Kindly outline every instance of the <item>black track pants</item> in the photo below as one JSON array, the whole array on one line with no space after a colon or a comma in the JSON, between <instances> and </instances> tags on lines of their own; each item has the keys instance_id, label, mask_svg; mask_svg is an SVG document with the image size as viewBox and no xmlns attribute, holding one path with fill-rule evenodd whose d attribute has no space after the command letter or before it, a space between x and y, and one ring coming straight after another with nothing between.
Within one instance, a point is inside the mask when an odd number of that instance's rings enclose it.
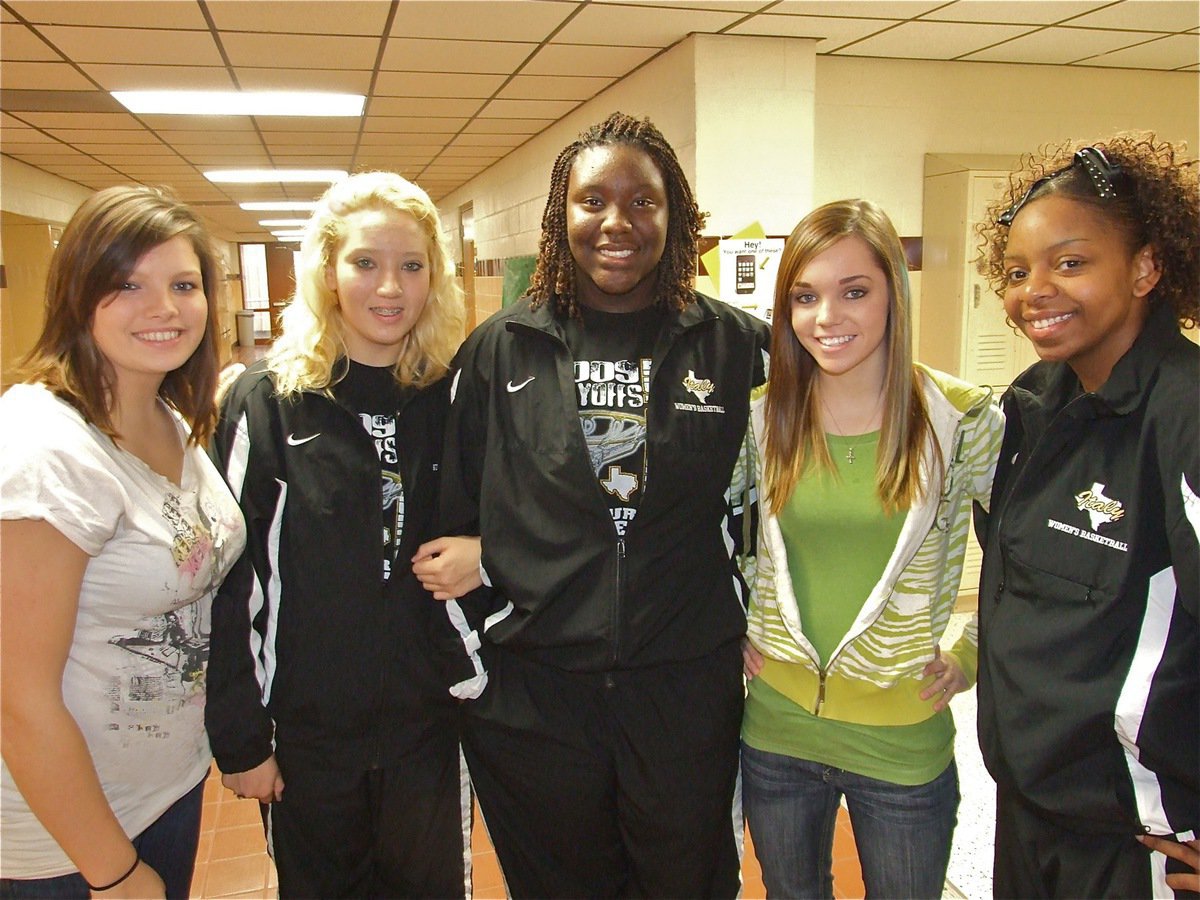
<instances>
[{"instance_id":1,"label":"black track pants","mask_svg":"<svg viewBox=\"0 0 1200 900\"><path fill-rule=\"evenodd\" d=\"M554 669L501 650L495 654L484 695L469 705L464 746L479 803L511 895L516 898L593 897L734 897L739 893L742 824L738 786L739 733L743 704L742 661L736 641L701 659L643 669L583 674Z\"/></svg>"},{"instance_id":2,"label":"black track pants","mask_svg":"<svg viewBox=\"0 0 1200 900\"><path fill-rule=\"evenodd\" d=\"M282 801L266 807L268 845L277 865L281 898L372 898L397 897L458 898L469 896L470 831L471 800L454 729L445 729L394 766L363 772L331 769L319 770L289 764L285 751L277 754L285 784Z\"/></svg>"}]
</instances>

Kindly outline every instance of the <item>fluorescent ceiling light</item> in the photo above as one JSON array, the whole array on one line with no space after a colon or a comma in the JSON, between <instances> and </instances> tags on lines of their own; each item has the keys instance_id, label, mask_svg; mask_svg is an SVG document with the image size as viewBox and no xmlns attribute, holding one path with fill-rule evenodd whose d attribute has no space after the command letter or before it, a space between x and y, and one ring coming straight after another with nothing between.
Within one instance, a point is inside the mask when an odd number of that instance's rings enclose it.
<instances>
[{"instance_id":1,"label":"fluorescent ceiling light","mask_svg":"<svg viewBox=\"0 0 1200 900\"><path fill-rule=\"evenodd\" d=\"M347 172L343 170L231 169L233 170L216 170L203 173L206 178L215 183L282 183L286 182L309 183L331 183L339 181L347 176Z\"/></svg>"},{"instance_id":2,"label":"fluorescent ceiling light","mask_svg":"<svg viewBox=\"0 0 1200 900\"><path fill-rule=\"evenodd\" d=\"M305 232L302 230L272 230L270 233L274 236L281 239L293 239L298 240L303 237Z\"/></svg>"},{"instance_id":3,"label":"fluorescent ceiling light","mask_svg":"<svg viewBox=\"0 0 1200 900\"><path fill-rule=\"evenodd\" d=\"M111 92L114 98L133 113L140 114L299 116L361 116L365 102L364 95L319 92L281 91L163 91L121 91Z\"/></svg>"},{"instance_id":4,"label":"fluorescent ceiling light","mask_svg":"<svg viewBox=\"0 0 1200 900\"><path fill-rule=\"evenodd\" d=\"M316 209L317 201L251 201L238 204L241 209L249 211L312 211Z\"/></svg>"},{"instance_id":5,"label":"fluorescent ceiling light","mask_svg":"<svg viewBox=\"0 0 1200 900\"><path fill-rule=\"evenodd\" d=\"M267 219L259 220L258 224L267 228L276 227L292 226L301 227L307 224L308 219L294 218L280 218L278 219Z\"/></svg>"}]
</instances>

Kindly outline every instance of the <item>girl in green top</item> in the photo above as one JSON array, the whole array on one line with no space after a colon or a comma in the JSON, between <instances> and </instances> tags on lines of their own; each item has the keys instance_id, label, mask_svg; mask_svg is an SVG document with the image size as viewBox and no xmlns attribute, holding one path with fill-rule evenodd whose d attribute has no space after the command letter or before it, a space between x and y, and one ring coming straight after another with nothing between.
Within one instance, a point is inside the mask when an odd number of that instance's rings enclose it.
<instances>
[{"instance_id":1,"label":"girl in green top","mask_svg":"<svg viewBox=\"0 0 1200 900\"><path fill-rule=\"evenodd\" d=\"M977 648L973 621L952 651L940 647L962 573L972 500L986 505L1004 422L988 391L912 363L910 299L904 252L888 216L870 201L852 200L823 205L800 222L786 243L777 280L769 384L751 405L765 500L758 567L744 656L750 684L743 729L743 782L746 812L769 896L832 897L831 850L837 806L846 796L869 897L941 897L959 798L949 699L973 683Z\"/></svg>"}]
</instances>

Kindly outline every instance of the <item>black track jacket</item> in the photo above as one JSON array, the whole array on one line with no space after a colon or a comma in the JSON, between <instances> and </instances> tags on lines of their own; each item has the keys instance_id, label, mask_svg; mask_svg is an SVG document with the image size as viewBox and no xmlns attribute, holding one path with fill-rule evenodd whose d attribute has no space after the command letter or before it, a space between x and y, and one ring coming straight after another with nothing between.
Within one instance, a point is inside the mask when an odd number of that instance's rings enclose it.
<instances>
[{"instance_id":1,"label":"black track jacket","mask_svg":"<svg viewBox=\"0 0 1200 900\"><path fill-rule=\"evenodd\" d=\"M1142 332L1097 393L1083 393L1067 364L1037 363L1018 378L1003 399L1007 428L994 485L980 590L979 738L986 764L998 783L1062 826L1076 831L1186 835L1200 828L1200 645L1197 619L1200 590L1200 499L1200 349L1180 334L1170 308L1156 303Z\"/></svg>"},{"instance_id":2,"label":"black track jacket","mask_svg":"<svg viewBox=\"0 0 1200 900\"><path fill-rule=\"evenodd\" d=\"M559 669L597 672L697 659L745 633L746 586L734 560L742 545L742 511L752 493L731 487L736 465L745 450L750 390L764 381L769 330L763 321L700 294L683 312L669 313L653 352L647 420L647 463L644 493L635 519L620 539L590 461L580 423L571 354L550 303L533 310L524 300L490 318L469 337L456 358L443 482L446 531L481 534L484 565L493 586L455 604L468 650L495 643ZM475 674L482 680L484 667L477 655Z\"/></svg>"},{"instance_id":3,"label":"black track jacket","mask_svg":"<svg viewBox=\"0 0 1200 900\"><path fill-rule=\"evenodd\" d=\"M241 772L257 766L271 754L273 734L290 759L325 768L365 770L397 763L454 704L429 648L440 626L453 636L443 606L420 586L408 563L419 544L431 538L438 500L438 470L444 433L448 380L402 394L395 429L406 502L402 542L389 581L382 582L380 461L372 439L353 412L324 394L309 391L284 399L277 395L269 372L261 361L240 376L224 402L211 453L240 503L247 523L247 548L214 599L206 722L214 754L223 773Z\"/></svg>"}]
</instances>

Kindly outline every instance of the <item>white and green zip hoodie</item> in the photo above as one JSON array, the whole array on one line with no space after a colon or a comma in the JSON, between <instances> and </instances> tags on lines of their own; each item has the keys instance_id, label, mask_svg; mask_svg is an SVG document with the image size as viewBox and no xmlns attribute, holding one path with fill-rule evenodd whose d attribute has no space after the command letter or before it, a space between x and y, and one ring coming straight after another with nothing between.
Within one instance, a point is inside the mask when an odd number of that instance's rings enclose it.
<instances>
[{"instance_id":1,"label":"white and green zip hoodie","mask_svg":"<svg viewBox=\"0 0 1200 900\"><path fill-rule=\"evenodd\" d=\"M943 462L944 477L931 479L942 489L915 502L907 513L897 543L882 574L823 672L816 652L804 631L789 575L784 542L777 519L763 502L757 573L749 610L748 637L765 657L790 663L787 695L812 714L836 720L871 725L909 725L933 716L932 703L920 700L916 687L946 628L960 584L974 500L987 507L1004 425L1003 417L988 388L974 386L946 374L918 365L927 406ZM971 685L974 681L977 665L977 629L974 617L952 651ZM762 471L766 387L754 391L751 410L759 467ZM928 486L934 457L928 452L922 466L922 483Z\"/></svg>"}]
</instances>

